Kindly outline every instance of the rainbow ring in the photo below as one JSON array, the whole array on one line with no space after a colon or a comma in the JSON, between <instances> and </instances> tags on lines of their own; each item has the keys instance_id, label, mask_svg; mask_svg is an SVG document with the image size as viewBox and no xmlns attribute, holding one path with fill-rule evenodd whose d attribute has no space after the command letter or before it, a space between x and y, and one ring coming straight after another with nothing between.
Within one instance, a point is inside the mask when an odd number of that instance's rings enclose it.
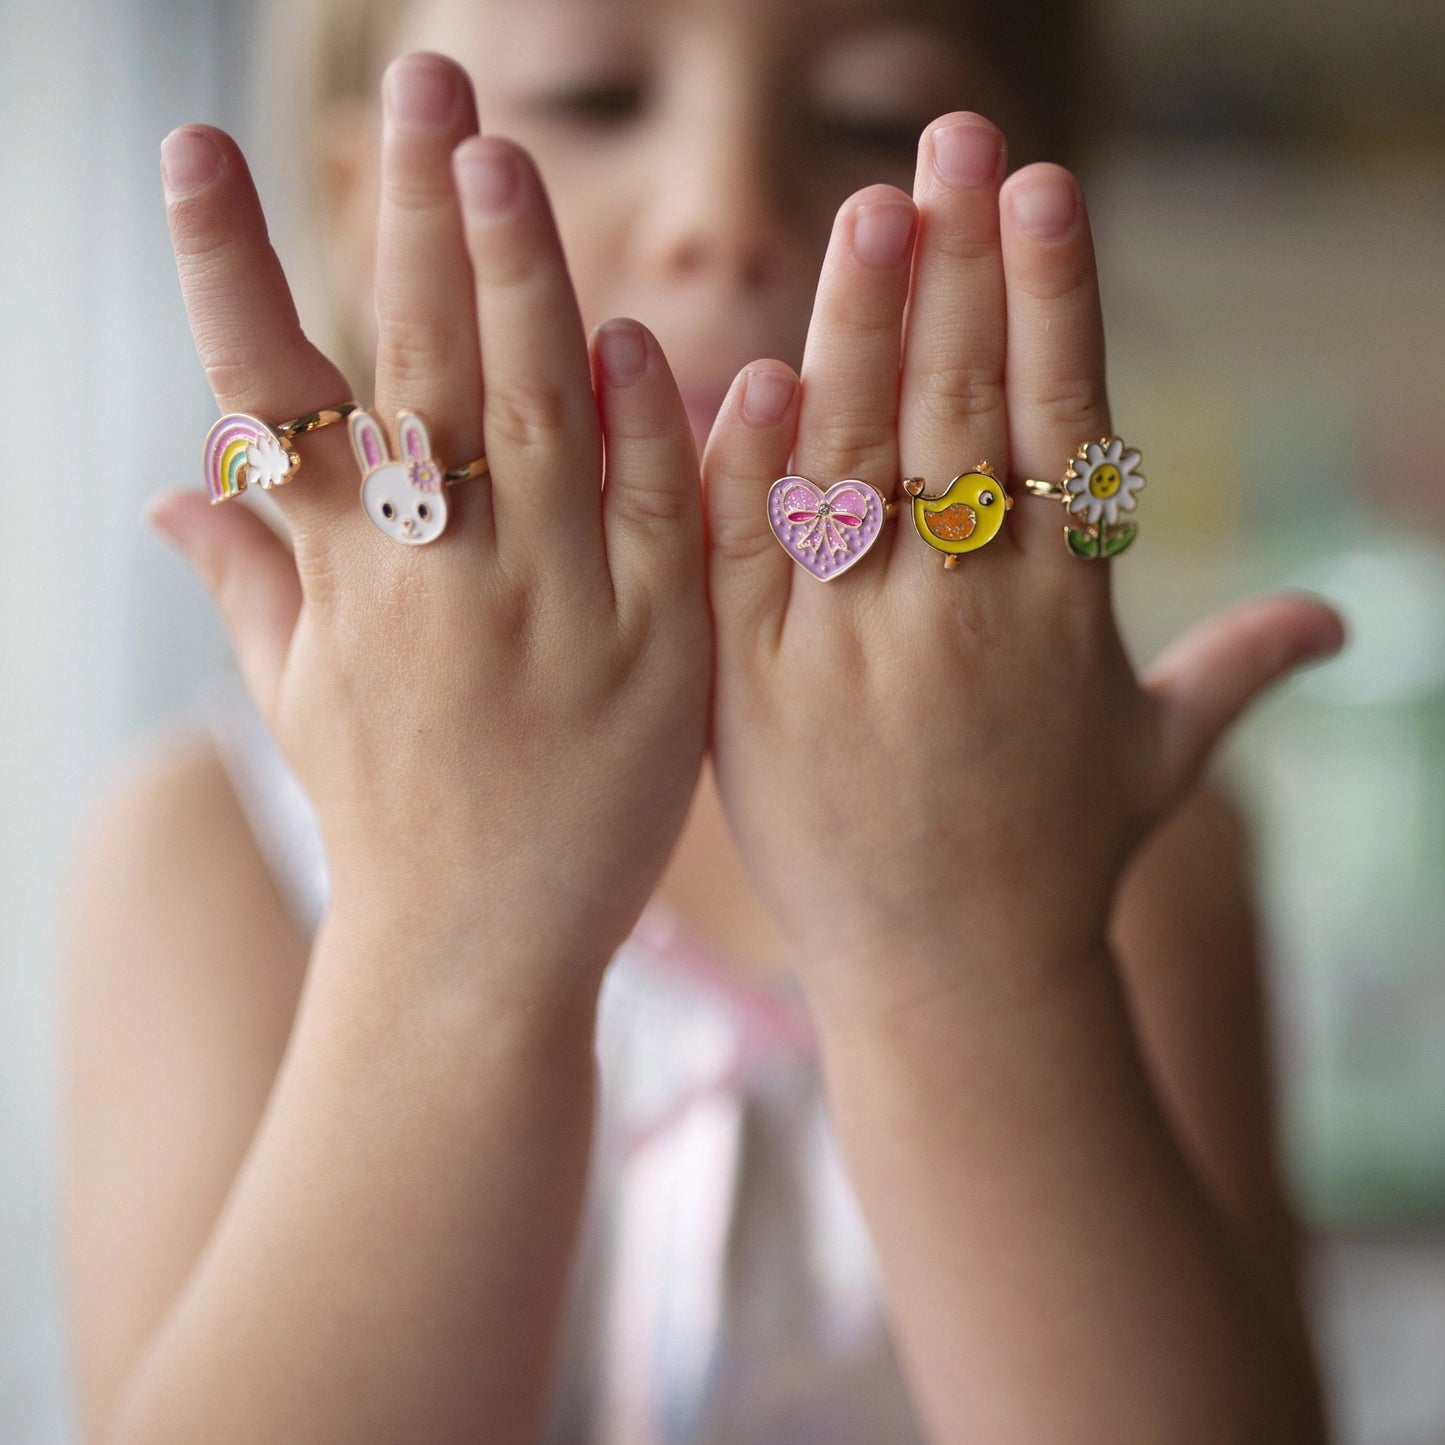
<instances>
[{"instance_id":1,"label":"rainbow ring","mask_svg":"<svg viewBox=\"0 0 1445 1445\"><path fill-rule=\"evenodd\" d=\"M292 480L302 461L293 443L294 438L346 419L359 408L356 402L347 402L315 411L276 426L249 414L232 413L222 416L209 430L203 449L203 470L212 505L237 497L253 483L268 491Z\"/></svg>"}]
</instances>

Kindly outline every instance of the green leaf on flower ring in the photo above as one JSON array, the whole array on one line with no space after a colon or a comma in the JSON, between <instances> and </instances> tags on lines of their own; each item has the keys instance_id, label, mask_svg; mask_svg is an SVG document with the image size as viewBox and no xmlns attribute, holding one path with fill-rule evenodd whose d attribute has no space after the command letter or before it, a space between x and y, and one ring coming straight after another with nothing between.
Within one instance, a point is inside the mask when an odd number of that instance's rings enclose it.
<instances>
[{"instance_id":1,"label":"green leaf on flower ring","mask_svg":"<svg viewBox=\"0 0 1445 1445\"><path fill-rule=\"evenodd\" d=\"M1098 554L1098 547L1096 539L1091 533L1078 529L1066 528L1066 538L1069 549L1076 556L1087 559L1095 558Z\"/></svg>"},{"instance_id":2,"label":"green leaf on flower ring","mask_svg":"<svg viewBox=\"0 0 1445 1445\"><path fill-rule=\"evenodd\" d=\"M1111 557L1123 552L1137 536L1138 528L1133 526L1126 526L1108 538L1105 545L1105 555Z\"/></svg>"}]
</instances>

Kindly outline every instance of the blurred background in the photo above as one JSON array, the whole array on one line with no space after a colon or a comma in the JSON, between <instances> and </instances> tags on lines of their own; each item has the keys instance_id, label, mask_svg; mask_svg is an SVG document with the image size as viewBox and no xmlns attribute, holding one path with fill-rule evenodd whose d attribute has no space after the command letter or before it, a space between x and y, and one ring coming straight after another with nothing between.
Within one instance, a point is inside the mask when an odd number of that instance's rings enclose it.
<instances>
[{"instance_id":1,"label":"blurred background","mask_svg":"<svg viewBox=\"0 0 1445 1445\"><path fill-rule=\"evenodd\" d=\"M1445 1440L1445 52L1445 7L1436 0L1374 0L1369 6L1302 0L1105 0L1101 88L1116 105L1111 141L1088 177L1105 277L1115 413L1148 470L1147 542L1118 567L1122 612L1141 659L1207 608L1281 581L1312 587L1343 605L1355 637L1346 656L1295 681L1242 730L1225 764L1254 825L1277 1016L1290 1179L1312 1236L1312 1299L1341 1441L1348 1445L1438 1445ZM0 0L0 195L0 397L21 439L9 449L0 540L0 1443L73 1442L60 1285L56 946L68 849L97 791L141 734L184 715L227 651L209 604L182 564L141 531L137 512L153 489L191 481L213 405L193 355L166 242L156 151L162 134L182 120L209 119L256 139L246 83L255 45L246 4L221 0Z\"/></svg>"}]
</instances>

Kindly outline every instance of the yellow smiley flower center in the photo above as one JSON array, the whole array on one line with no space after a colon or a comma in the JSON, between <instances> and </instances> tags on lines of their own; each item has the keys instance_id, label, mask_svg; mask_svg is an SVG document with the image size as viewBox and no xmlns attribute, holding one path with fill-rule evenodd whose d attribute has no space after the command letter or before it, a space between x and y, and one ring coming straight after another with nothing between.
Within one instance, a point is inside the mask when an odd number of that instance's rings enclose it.
<instances>
[{"instance_id":1,"label":"yellow smiley flower center","mask_svg":"<svg viewBox=\"0 0 1445 1445\"><path fill-rule=\"evenodd\" d=\"M1102 463L1093 469L1088 482L1089 491L1095 498L1106 499L1113 497L1119 490L1122 478L1119 468L1109 463Z\"/></svg>"}]
</instances>

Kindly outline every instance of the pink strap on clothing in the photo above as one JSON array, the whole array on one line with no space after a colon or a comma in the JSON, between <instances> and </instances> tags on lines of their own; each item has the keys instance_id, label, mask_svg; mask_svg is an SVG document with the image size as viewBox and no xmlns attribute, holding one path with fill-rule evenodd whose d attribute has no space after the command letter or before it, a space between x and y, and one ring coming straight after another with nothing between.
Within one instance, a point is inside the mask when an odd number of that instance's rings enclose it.
<instances>
[{"instance_id":1,"label":"pink strap on clothing","mask_svg":"<svg viewBox=\"0 0 1445 1445\"><path fill-rule=\"evenodd\" d=\"M705 946L688 934L678 917L655 902L647 907L633 932L632 941L677 974L683 975L713 993L736 1021L740 1043L732 1060L722 1071L682 1092L669 1106L627 1135L622 1147L628 1157L677 1124L698 1102L718 1094L744 1096L757 1075L779 1058L815 1059L818 1051L816 1032L803 1004L751 983L726 967Z\"/></svg>"}]
</instances>

